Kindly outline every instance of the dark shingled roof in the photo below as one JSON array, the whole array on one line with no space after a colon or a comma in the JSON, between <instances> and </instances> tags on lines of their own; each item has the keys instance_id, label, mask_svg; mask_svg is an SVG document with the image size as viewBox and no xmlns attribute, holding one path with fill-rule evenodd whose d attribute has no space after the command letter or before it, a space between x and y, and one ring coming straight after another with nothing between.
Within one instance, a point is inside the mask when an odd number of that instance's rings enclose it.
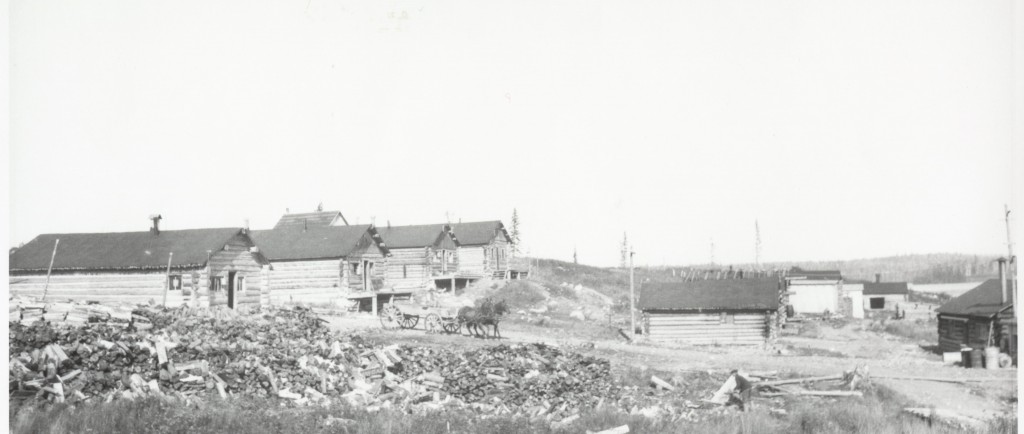
<instances>
[{"instance_id":1,"label":"dark shingled roof","mask_svg":"<svg viewBox=\"0 0 1024 434\"><path fill-rule=\"evenodd\" d=\"M774 310L779 307L779 283L777 278L702 280L687 282L654 282L644 284L641 291L639 306L640 310L684 310L745 309Z\"/></svg>"},{"instance_id":2,"label":"dark shingled roof","mask_svg":"<svg viewBox=\"0 0 1024 434\"><path fill-rule=\"evenodd\" d=\"M425 225L416 225L381 227L376 228L383 239L385 244L389 248L418 248L431 247L441 249L454 250L457 246L453 240L448 236L449 228L444 224L429 224Z\"/></svg>"},{"instance_id":3,"label":"dark shingled roof","mask_svg":"<svg viewBox=\"0 0 1024 434\"><path fill-rule=\"evenodd\" d=\"M131 270L166 269L170 253L173 252L172 268L188 268L205 266L208 258L207 251L217 252L236 236L242 236L242 228L218 228L212 229L166 230L156 233L148 232L48 234L40 235L10 255L10 271L47 271L56 240L60 239L53 265L54 271Z\"/></svg>"},{"instance_id":4,"label":"dark shingled roof","mask_svg":"<svg viewBox=\"0 0 1024 434\"><path fill-rule=\"evenodd\" d=\"M452 229L461 246L472 246L489 244L493 239L500 235L505 237L506 241L511 241L510 237L501 221L491 221L460 223L453 224Z\"/></svg>"},{"instance_id":5,"label":"dark shingled roof","mask_svg":"<svg viewBox=\"0 0 1024 434\"><path fill-rule=\"evenodd\" d=\"M804 278L804 280L838 280L842 279L841 272L838 270L805 270L798 267L794 267L787 273L787 277L796 278Z\"/></svg>"},{"instance_id":6,"label":"dark shingled roof","mask_svg":"<svg viewBox=\"0 0 1024 434\"><path fill-rule=\"evenodd\" d=\"M294 226L268 230L251 231L251 236L263 255L270 260L302 260L343 258L364 247L370 247L369 243L363 242L365 235L373 239L375 234L371 229L371 225L356 225L352 226L335 226L313 227L303 230L301 226ZM374 243L379 243L379 239Z\"/></svg>"},{"instance_id":7,"label":"dark shingled roof","mask_svg":"<svg viewBox=\"0 0 1024 434\"><path fill-rule=\"evenodd\" d=\"M331 226L336 220L340 220L344 225L348 225L347 221L339 211L318 211L316 212L286 214L280 218L274 228L277 229L287 227L306 227L306 228Z\"/></svg>"},{"instance_id":8,"label":"dark shingled roof","mask_svg":"<svg viewBox=\"0 0 1024 434\"><path fill-rule=\"evenodd\" d=\"M908 284L905 282L884 282L880 283L863 283L863 295L908 295Z\"/></svg>"},{"instance_id":9,"label":"dark shingled roof","mask_svg":"<svg viewBox=\"0 0 1024 434\"><path fill-rule=\"evenodd\" d=\"M986 317L994 315L1006 307L1012 304L1009 300L1002 304L1001 287L999 279L989 279L973 289L947 302L937 309L937 313L971 316L982 316ZM1006 281L1008 289L1012 283L1011 279Z\"/></svg>"}]
</instances>

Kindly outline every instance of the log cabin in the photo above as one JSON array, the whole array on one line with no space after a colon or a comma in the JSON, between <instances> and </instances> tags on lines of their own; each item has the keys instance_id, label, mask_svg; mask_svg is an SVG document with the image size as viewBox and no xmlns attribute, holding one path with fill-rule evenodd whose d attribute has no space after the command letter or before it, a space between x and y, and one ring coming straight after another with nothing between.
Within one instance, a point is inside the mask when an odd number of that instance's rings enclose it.
<instances>
[{"instance_id":1,"label":"log cabin","mask_svg":"<svg viewBox=\"0 0 1024 434\"><path fill-rule=\"evenodd\" d=\"M252 237L262 254L274 266L269 278L270 293L269 304L314 303L337 303L351 294L370 290L380 290L384 285L384 271L389 253L377 231L370 225L302 227L297 224L269 230L252 231Z\"/></svg>"},{"instance_id":2,"label":"log cabin","mask_svg":"<svg viewBox=\"0 0 1024 434\"><path fill-rule=\"evenodd\" d=\"M317 211L304 213L287 213L281 217L275 225L274 229L290 227L300 227L307 228L333 226L347 226L348 222L340 211L323 211L318 209Z\"/></svg>"},{"instance_id":3,"label":"log cabin","mask_svg":"<svg viewBox=\"0 0 1024 434\"><path fill-rule=\"evenodd\" d=\"M504 279L509 277L511 257L511 238L501 221L484 221L480 222L458 223L452 225L452 230L458 241L458 266L456 274L459 278L474 279L488 277Z\"/></svg>"},{"instance_id":4,"label":"log cabin","mask_svg":"<svg viewBox=\"0 0 1024 434\"><path fill-rule=\"evenodd\" d=\"M1015 364L1017 360L1017 332L1012 299L1010 293L1014 280L989 279L974 288L942 305L937 309L939 346L942 352L955 352L968 347L980 352L987 346L998 346L1002 352L1010 354Z\"/></svg>"},{"instance_id":5,"label":"log cabin","mask_svg":"<svg viewBox=\"0 0 1024 434\"><path fill-rule=\"evenodd\" d=\"M387 285L397 289L452 288L459 263L457 252L459 242L453 233L451 226L444 224L429 224L425 225L390 226L377 228L391 255L388 260L386 274Z\"/></svg>"},{"instance_id":6,"label":"log cabin","mask_svg":"<svg viewBox=\"0 0 1024 434\"><path fill-rule=\"evenodd\" d=\"M679 282L654 282L645 284L642 288L638 307L642 312L643 333L653 341L676 342L698 345L716 344L749 345L764 344L778 336L779 313L782 284L778 278L753 278L744 279L702 280Z\"/></svg>"},{"instance_id":7,"label":"log cabin","mask_svg":"<svg viewBox=\"0 0 1024 434\"><path fill-rule=\"evenodd\" d=\"M23 246L10 255L9 285L11 294L38 297L46 296L46 300L145 303L163 304L166 291L166 305L171 307L185 305L203 307L224 305L231 308L263 305L268 291L267 280L270 264L256 249L247 229L237 228L195 229L160 231L159 225L160 216L154 216L152 229L142 232L42 234ZM48 275L52 257L52 271Z\"/></svg>"}]
</instances>

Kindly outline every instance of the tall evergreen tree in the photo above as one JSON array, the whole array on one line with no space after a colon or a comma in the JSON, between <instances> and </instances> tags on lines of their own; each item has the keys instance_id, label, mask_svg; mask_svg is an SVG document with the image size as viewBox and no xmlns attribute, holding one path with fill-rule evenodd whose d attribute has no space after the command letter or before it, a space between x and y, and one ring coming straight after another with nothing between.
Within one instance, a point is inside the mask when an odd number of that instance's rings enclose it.
<instances>
[{"instance_id":1,"label":"tall evergreen tree","mask_svg":"<svg viewBox=\"0 0 1024 434\"><path fill-rule=\"evenodd\" d=\"M510 235L512 247L512 253L513 257L518 256L520 252L520 237L521 235L519 227L519 219L518 214L516 209L514 207L510 227Z\"/></svg>"},{"instance_id":2,"label":"tall evergreen tree","mask_svg":"<svg viewBox=\"0 0 1024 434\"><path fill-rule=\"evenodd\" d=\"M629 247L628 240L626 232L624 232L622 242L620 246L620 267L625 268L628 264L628 255Z\"/></svg>"}]
</instances>

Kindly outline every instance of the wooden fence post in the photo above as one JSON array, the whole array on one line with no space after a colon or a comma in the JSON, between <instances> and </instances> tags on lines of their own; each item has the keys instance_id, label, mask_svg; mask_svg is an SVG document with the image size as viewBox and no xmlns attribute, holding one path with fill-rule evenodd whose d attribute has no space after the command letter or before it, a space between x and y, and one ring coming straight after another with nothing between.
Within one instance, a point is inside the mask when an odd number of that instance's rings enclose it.
<instances>
[{"instance_id":1,"label":"wooden fence post","mask_svg":"<svg viewBox=\"0 0 1024 434\"><path fill-rule=\"evenodd\" d=\"M51 256L51 260L49 265L45 283L44 285L44 289L41 301L45 301L48 289L48 285L49 283L53 265L57 248L59 244L59 239L56 239L53 251Z\"/></svg>"}]
</instances>

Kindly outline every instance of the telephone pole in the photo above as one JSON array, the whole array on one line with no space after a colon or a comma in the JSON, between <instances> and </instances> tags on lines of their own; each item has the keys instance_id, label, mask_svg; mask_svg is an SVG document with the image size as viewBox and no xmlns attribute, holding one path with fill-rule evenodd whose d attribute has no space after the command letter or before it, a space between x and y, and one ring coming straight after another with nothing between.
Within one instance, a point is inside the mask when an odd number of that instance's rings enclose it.
<instances>
[{"instance_id":1,"label":"telephone pole","mask_svg":"<svg viewBox=\"0 0 1024 434\"><path fill-rule=\"evenodd\" d=\"M762 249L761 238L759 228L759 224L757 220L755 220L755 267L759 272L761 268L761 259Z\"/></svg>"},{"instance_id":2,"label":"telephone pole","mask_svg":"<svg viewBox=\"0 0 1024 434\"><path fill-rule=\"evenodd\" d=\"M630 335L635 334L636 327L635 308L635 295L634 276L634 272L633 257L635 253L630 246L629 255L630 281L630 306L631 326L631 330Z\"/></svg>"},{"instance_id":3,"label":"telephone pole","mask_svg":"<svg viewBox=\"0 0 1024 434\"><path fill-rule=\"evenodd\" d=\"M1019 310L1016 307L1016 277L1015 270L1016 260L1013 253L1013 241L1011 236L1010 217L1010 211L1007 204L1004 204L1004 216L1006 228L1007 238L1008 257L1007 260L1007 273L1009 276L1010 284L1011 302L1015 319Z\"/></svg>"}]
</instances>

